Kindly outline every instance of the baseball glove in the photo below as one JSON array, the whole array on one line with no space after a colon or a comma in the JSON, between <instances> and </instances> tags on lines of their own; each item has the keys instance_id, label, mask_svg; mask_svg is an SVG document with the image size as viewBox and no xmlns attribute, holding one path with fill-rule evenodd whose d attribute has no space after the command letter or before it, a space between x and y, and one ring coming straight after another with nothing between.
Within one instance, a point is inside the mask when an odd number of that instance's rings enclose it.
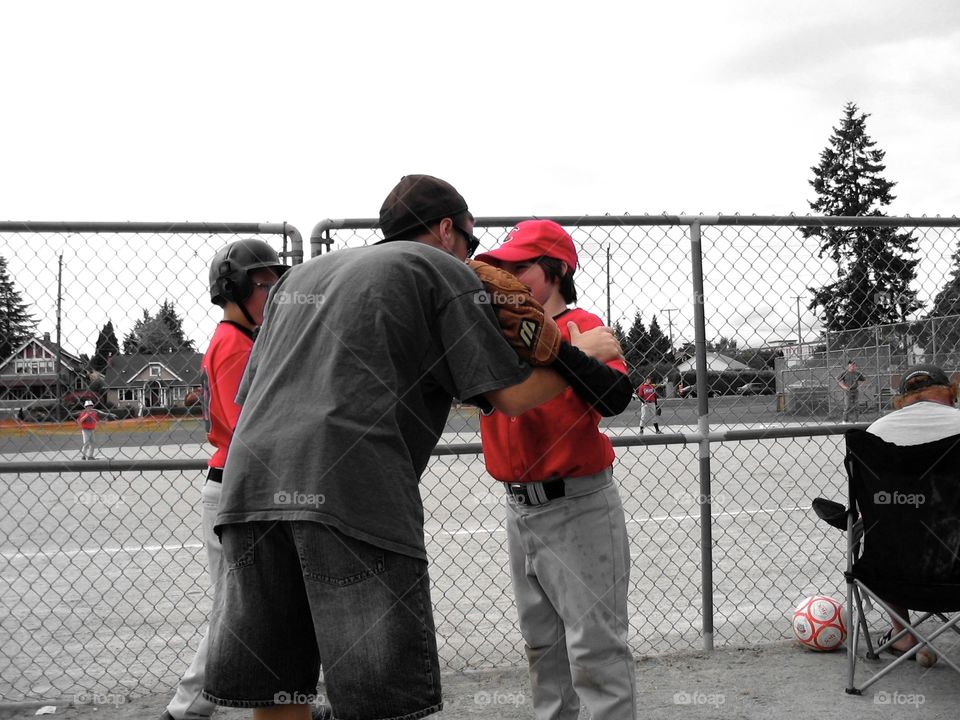
<instances>
[{"instance_id":1,"label":"baseball glove","mask_svg":"<svg viewBox=\"0 0 960 720\"><path fill-rule=\"evenodd\" d=\"M484 285L484 292L478 295L478 300L491 305L495 312L503 335L516 351L521 359L532 365L541 366L552 364L557 356L561 340L560 330L552 318L545 315L541 306L530 294L529 288L509 273L486 263L470 259L468 264Z\"/></svg>"}]
</instances>

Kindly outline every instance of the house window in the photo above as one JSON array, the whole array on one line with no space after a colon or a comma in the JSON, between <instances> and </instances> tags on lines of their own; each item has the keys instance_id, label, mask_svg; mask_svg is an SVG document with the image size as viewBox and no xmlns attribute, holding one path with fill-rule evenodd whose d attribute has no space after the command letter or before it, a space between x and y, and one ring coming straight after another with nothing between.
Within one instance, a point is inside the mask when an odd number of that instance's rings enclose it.
<instances>
[{"instance_id":1,"label":"house window","mask_svg":"<svg viewBox=\"0 0 960 720\"><path fill-rule=\"evenodd\" d=\"M159 377L161 374L161 368L158 366L150 366L149 371L149 377Z\"/></svg>"},{"instance_id":2,"label":"house window","mask_svg":"<svg viewBox=\"0 0 960 720\"><path fill-rule=\"evenodd\" d=\"M120 389L118 392L118 396L120 401L126 401L131 402L135 400L135 389Z\"/></svg>"}]
</instances>

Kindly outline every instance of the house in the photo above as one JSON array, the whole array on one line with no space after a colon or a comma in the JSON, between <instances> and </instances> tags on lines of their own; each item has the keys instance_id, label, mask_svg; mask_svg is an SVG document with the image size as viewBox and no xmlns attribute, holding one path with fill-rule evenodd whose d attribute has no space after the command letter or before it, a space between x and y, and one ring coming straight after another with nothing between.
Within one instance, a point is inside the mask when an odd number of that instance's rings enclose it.
<instances>
[{"instance_id":1,"label":"house","mask_svg":"<svg viewBox=\"0 0 960 720\"><path fill-rule=\"evenodd\" d=\"M43 338L31 338L18 347L9 358L0 363L0 409L15 409L37 407L51 407L55 405L58 397L62 397L68 393L82 390L87 387L88 379L85 361L51 341L49 333L44 333ZM57 371L58 353L60 365L59 382Z\"/></svg>"},{"instance_id":2,"label":"house","mask_svg":"<svg viewBox=\"0 0 960 720\"><path fill-rule=\"evenodd\" d=\"M744 371L753 371L751 367L734 359L716 352L706 352L707 370L715 372ZM696 371L696 363L695 358L689 358L678 365L676 369L680 372L692 372Z\"/></svg>"},{"instance_id":3,"label":"house","mask_svg":"<svg viewBox=\"0 0 960 720\"><path fill-rule=\"evenodd\" d=\"M181 351L169 354L127 355L116 355L112 357L104 373L104 384L107 405L114 407L165 408L184 406L190 392L199 393L201 385L201 368L202 354L190 351Z\"/></svg>"}]
</instances>

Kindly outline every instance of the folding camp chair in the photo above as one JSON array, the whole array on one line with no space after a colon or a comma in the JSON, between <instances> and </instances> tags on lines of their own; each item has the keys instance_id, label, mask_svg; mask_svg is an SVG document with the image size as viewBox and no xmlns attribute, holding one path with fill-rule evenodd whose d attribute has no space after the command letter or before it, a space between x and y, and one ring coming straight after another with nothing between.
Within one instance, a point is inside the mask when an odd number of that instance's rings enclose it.
<instances>
[{"instance_id":1,"label":"folding camp chair","mask_svg":"<svg viewBox=\"0 0 960 720\"><path fill-rule=\"evenodd\" d=\"M960 632L960 435L921 445L897 446L886 442L862 429L847 431L845 466L848 477L848 506L846 510L847 546L847 604L849 619L847 693L861 694L863 690L902 664L913 659L921 648L935 649L943 663L960 673L960 667L932 642L948 631ZM859 636L864 635L868 658L875 659L908 631L920 642L857 687L855 680ZM863 609L871 600L898 619L905 629L874 649ZM892 604L921 614L910 624L891 609ZM931 631L917 629L929 618L939 618L943 624Z\"/></svg>"}]
</instances>

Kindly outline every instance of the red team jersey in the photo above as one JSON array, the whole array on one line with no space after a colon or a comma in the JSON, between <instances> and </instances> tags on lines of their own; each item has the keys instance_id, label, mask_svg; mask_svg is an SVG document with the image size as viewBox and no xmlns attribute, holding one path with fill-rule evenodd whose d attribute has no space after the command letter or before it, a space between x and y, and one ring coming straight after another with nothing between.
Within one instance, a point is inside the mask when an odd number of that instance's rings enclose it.
<instances>
[{"instance_id":1,"label":"red team jersey","mask_svg":"<svg viewBox=\"0 0 960 720\"><path fill-rule=\"evenodd\" d=\"M241 408L235 401L240 382L247 364L253 344L253 334L243 327L228 321L221 321L215 332L202 362L203 408L209 442L217 449L208 463L209 467L224 468L228 450Z\"/></svg>"},{"instance_id":2,"label":"red team jersey","mask_svg":"<svg viewBox=\"0 0 960 720\"><path fill-rule=\"evenodd\" d=\"M77 419L81 428L87 430L94 429L99 421L99 416L96 410L89 408L85 408L80 414Z\"/></svg>"},{"instance_id":3,"label":"red team jersey","mask_svg":"<svg viewBox=\"0 0 960 720\"><path fill-rule=\"evenodd\" d=\"M601 415L568 387L558 396L514 418L496 411L489 415L481 415L481 437L486 469L496 480L504 482L537 482L563 477L576 477L594 474L611 465L615 456L610 440L597 428ZM581 332L604 325L599 317L576 307L555 317L563 339L569 343L568 321L575 322ZM621 361L613 361L607 364L626 375L626 365Z\"/></svg>"},{"instance_id":4,"label":"red team jersey","mask_svg":"<svg viewBox=\"0 0 960 720\"><path fill-rule=\"evenodd\" d=\"M644 402L649 403L655 403L657 399L656 387L652 384L644 383L639 386L636 391L637 396Z\"/></svg>"}]
</instances>

